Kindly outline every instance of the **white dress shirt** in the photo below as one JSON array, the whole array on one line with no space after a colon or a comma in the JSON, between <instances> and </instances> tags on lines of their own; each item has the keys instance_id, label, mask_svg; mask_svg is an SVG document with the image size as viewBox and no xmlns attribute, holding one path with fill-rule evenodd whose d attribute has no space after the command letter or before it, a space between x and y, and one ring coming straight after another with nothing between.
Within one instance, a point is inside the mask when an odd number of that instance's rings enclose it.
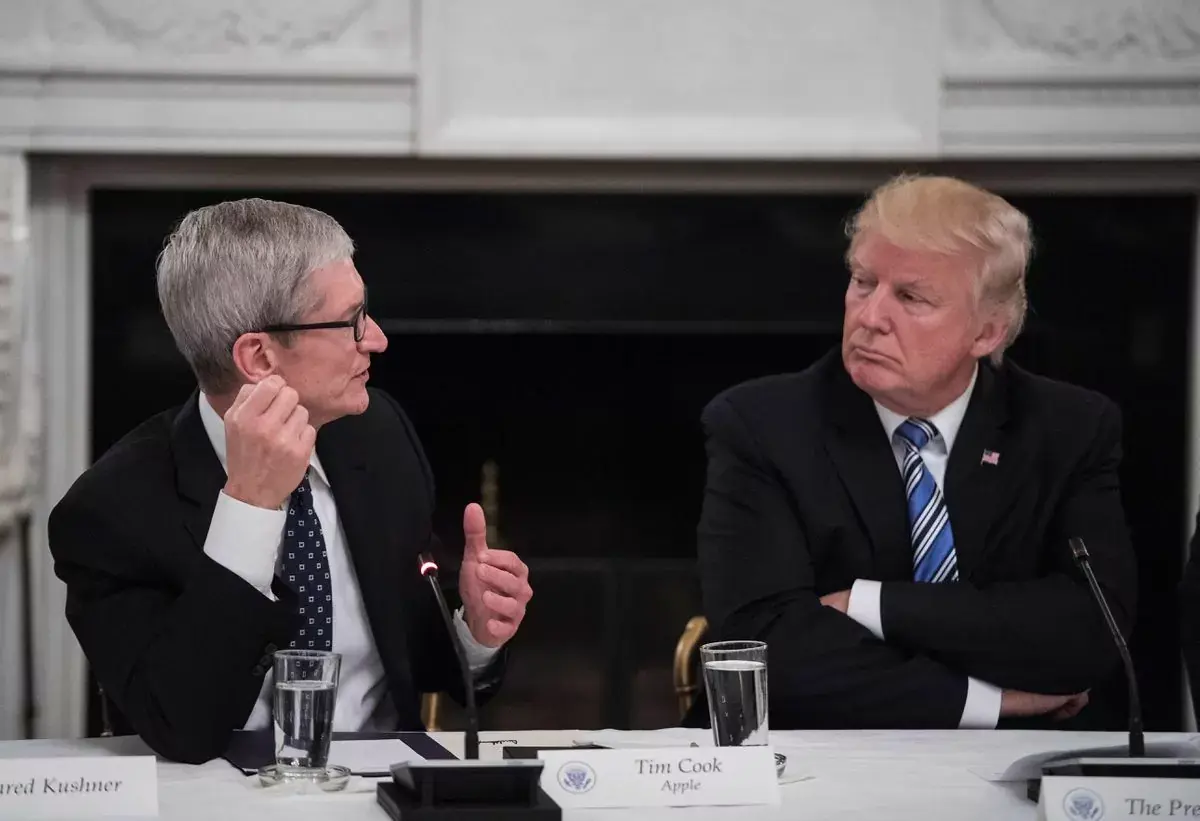
<instances>
[{"instance_id":1,"label":"white dress shirt","mask_svg":"<svg viewBox=\"0 0 1200 821\"><path fill-rule=\"evenodd\" d=\"M334 606L333 651L342 655L333 729L339 731L395 730L398 719L388 692L386 675L374 641L354 567L328 479L314 449L309 473L313 505L325 537ZM250 505L219 492L203 550L212 559L230 570L272 600L271 582L276 572L287 514L285 506L275 511ZM223 468L227 470L225 424L202 393L199 406L202 422ZM499 650L476 643L458 609L453 622L466 650L469 665L475 674L484 668ZM273 674L268 670L257 701L243 729L260 729L271 725L273 686Z\"/></svg>"},{"instance_id":2,"label":"white dress shirt","mask_svg":"<svg viewBox=\"0 0 1200 821\"><path fill-rule=\"evenodd\" d=\"M923 462L939 487L944 491L944 477L950 453L969 404L978 373L978 366L966 390L949 405L928 419L940 434L932 439L919 451ZM968 677L967 696L960 722L960 728L994 729L997 724L1001 706L1002 690L986 682ZM868 629L880 640L884 640L881 612L881 585L879 581L856 580L851 589L847 610L849 616ZM898 467L902 476L906 446L896 434L896 430L908 417L902 416L876 402L875 407L891 444ZM953 517L949 522L953 529Z\"/></svg>"}]
</instances>

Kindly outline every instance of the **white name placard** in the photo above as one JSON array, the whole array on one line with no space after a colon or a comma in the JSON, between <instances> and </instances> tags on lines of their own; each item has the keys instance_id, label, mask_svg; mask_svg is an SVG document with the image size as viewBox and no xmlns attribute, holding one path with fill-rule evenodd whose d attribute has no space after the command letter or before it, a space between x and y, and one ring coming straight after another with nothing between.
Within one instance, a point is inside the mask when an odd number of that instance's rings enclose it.
<instances>
[{"instance_id":1,"label":"white name placard","mask_svg":"<svg viewBox=\"0 0 1200 821\"><path fill-rule=\"evenodd\" d=\"M81 819L111 816L138 817L156 817L158 813L157 780L157 763L154 756L113 756L105 757L0 759L0 819Z\"/></svg>"},{"instance_id":2,"label":"white name placard","mask_svg":"<svg viewBox=\"0 0 1200 821\"><path fill-rule=\"evenodd\" d=\"M1200 780L1181 778L1138 778L1059 776L1043 776L1039 798L1038 818L1044 821L1109 821L1117 819L1200 819Z\"/></svg>"},{"instance_id":3,"label":"white name placard","mask_svg":"<svg viewBox=\"0 0 1200 821\"><path fill-rule=\"evenodd\" d=\"M540 784L544 791L563 808L595 808L748 805L779 805L780 797L772 746L751 746L747 747L674 747L669 748L549 750L540 752L539 757L545 762Z\"/></svg>"}]
</instances>

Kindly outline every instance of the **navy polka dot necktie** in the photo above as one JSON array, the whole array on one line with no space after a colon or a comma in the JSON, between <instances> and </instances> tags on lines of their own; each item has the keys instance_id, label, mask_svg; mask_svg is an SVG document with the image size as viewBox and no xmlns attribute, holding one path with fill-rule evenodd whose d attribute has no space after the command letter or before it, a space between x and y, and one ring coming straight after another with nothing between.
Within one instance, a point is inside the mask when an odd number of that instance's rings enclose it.
<instances>
[{"instance_id":1,"label":"navy polka dot necktie","mask_svg":"<svg viewBox=\"0 0 1200 821\"><path fill-rule=\"evenodd\" d=\"M325 539L313 505L312 491L307 473L289 501L280 566L280 578L298 595L300 623L299 632L289 645L292 649L332 650L333 626L332 590Z\"/></svg>"}]
</instances>

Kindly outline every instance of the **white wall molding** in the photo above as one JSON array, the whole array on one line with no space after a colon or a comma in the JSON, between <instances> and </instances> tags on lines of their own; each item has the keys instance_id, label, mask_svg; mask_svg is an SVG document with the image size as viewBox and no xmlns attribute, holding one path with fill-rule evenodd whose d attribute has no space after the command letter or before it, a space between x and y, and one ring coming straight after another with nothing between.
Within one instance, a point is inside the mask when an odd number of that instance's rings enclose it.
<instances>
[{"instance_id":1,"label":"white wall molding","mask_svg":"<svg viewBox=\"0 0 1200 821\"><path fill-rule=\"evenodd\" d=\"M291 74L298 71L399 77L411 75L413 0L252 0L174 0L168 4L154 0L21 0L0 5L0 42L4 67L66 71L92 70L128 73L238 73L254 76Z\"/></svg>"},{"instance_id":2,"label":"white wall molding","mask_svg":"<svg viewBox=\"0 0 1200 821\"><path fill-rule=\"evenodd\" d=\"M0 149L54 152L204 153L265 155L857 160L977 157L1188 157L1200 152L1200 7L1192 0L867 0L776 2L772 0L659 0L651 6L632 0L436 0L174 0L10 0L0 5Z\"/></svg>"},{"instance_id":3,"label":"white wall molding","mask_svg":"<svg viewBox=\"0 0 1200 821\"><path fill-rule=\"evenodd\" d=\"M1191 0L961 0L946 0L946 36L941 131L943 156L1132 157L1190 157L1200 153L1200 6Z\"/></svg>"},{"instance_id":4,"label":"white wall molding","mask_svg":"<svg viewBox=\"0 0 1200 821\"><path fill-rule=\"evenodd\" d=\"M16 738L23 729L25 685L24 678L23 637L26 624L22 585L21 531L19 517L30 512L36 493L41 420L36 341L33 337L36 318L30 255L30 218L28 166L22 154L0 152L0 738Z\"/></svg>"},{"instance_id":5,"label":"white wall molding","mask_svg":"<svg viewBox=\"0 0 1200 821\"><path fill-rule=\"evenodd\" d=\"M782 3L775 0L657 0L651 6L637 0L507 0L426 0L421 7L419 86L419 154L442 156L820 158L936 155L941 0L844 0L835 4L810 0Z\"/></svg>"},{"instance_id":6,"label":"white wall molding","mask_svg":"<svg viewBox=\"0 0 1200 821\"><path fill-rule=\"evenodd\" d=\"M37 266L37 316L54 318L39 324L43 367L43 474L35 505L31 531L32 560L30 566L34 646L35 734L39 737L79 737L86 728L86 662L64 615L66 587L55 575L45 530L50 510L90 462L90 294L89 219L86 189L71 162L34 167L31 189L32 244Z\"/></svg>"},{"instance_id":7,"label":"white wall molding","mask_svg":"<svg viewBox=\"0 0 1200 821\"><path fill-rule=\"evenodd\" d=\"M215 0L18 0L0 5L0 147L34 151L97 151L401 155L411 153L413 140L413 0L319 0L315 2Z\"/></svg>"},{"instance_id":8,"label":"white wall molding","mask_svg":"<svg viewBox=\"0 0 1200 821\"><path fill-rule=\"evenodd\" d=\"M954 45L986 57L999 53L1019 53L1030 59L1040 59L1050 62L1078 62L1109 63L1113 61L1150 62L1171 62L1200 58L1200 6L1190 0L1059 0L1051 4L1040 0L954 0L947 6L949 31Z\"/></svg>"}]
</instances>

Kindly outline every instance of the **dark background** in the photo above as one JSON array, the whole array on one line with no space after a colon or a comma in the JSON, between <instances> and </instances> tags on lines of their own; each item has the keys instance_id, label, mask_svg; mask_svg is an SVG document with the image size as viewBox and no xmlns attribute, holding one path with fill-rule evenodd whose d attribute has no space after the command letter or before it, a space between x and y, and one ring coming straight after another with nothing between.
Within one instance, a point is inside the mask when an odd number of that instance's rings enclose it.
<instances>
[{"instance_id":1,"label":"dark background","mask_svg":"<svg viewBox=\"0 0 1200 821\"><path fill-rule=\"evenodd\" d=\"M838 341L845 279L843 222L861 199L846 195L596 194L99 190L92 193L93 315L93 454L99 454L144 417L187 398L194 383L160 316L154 285L154 259L175 222L193 207L239 196L265 196L315 206L338 218L358 245L356 263L370 290L371 312L390 337L390 349L372 363L372 384L396 395L416 423L439 483L439 532L448 545L461 546L461 507L479 498L482 465L492 459L498 469L500 536L530 564L536 597L517 640L508 683L483 717L489 729L669 726L678 719L669 672L675 641L690 615L700 612L693 546L705 468L698 414L713 394L746 378L803 368ZM1038 245L1028 281L1033 315L1009 356L1034 371L1099 389L1122 405L1125 425L1124 498L1140 561L1140 616L1132 647L1139 669L1147 730L1181 728L1177 617L1172 592L1178 582L1185 531L1187 356L1195 199L1187 196L1040 196L1011 196L1031 217ZM1120 728L1124 694L1119 675L1081 718L1086 726Z\"/></svg>"}]
</instances>

